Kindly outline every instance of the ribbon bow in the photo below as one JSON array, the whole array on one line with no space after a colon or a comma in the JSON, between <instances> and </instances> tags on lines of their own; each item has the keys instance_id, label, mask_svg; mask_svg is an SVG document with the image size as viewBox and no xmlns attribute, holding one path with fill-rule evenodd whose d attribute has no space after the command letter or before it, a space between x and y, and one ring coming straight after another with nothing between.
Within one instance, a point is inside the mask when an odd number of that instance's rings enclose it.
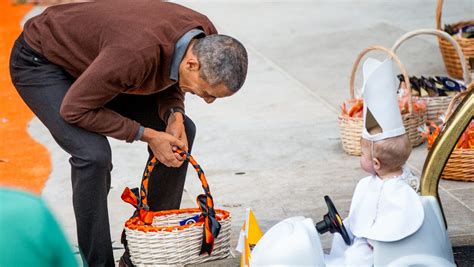
<instances>
[{"instance_id":1,"label":"ribbon bow","mask_svg":"<svg viewBox=\"0 0 474 267\"><path fill-rule=\"evenodd\" d=\"M211 205L209 205L209 199L212 203L212 197L202 194L197 197L197 201L199 205L202 212L201 217L205 218L204 219L203 238L201 248L200 255L207 252L210 256L214 246L214 239L218 237L220 230L221 226L215 217L215 212Z\"/></svg>"}]
</instances>

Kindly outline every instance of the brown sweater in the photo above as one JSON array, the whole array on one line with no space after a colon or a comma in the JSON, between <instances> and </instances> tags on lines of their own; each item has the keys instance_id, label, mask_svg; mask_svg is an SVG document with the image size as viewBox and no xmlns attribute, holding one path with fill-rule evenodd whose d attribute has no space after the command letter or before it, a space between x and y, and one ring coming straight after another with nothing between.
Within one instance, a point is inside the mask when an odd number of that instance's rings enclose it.
<instances>
[{"instance_id":1,"label":"brown sweater","mask_svg":"<svg viewBox=\"0 0 474 267\"><path fill-rule=\"evenodd\" d=\"M157 98L159 109L158 114L162 120L166 112L173 107L184 108L184 95L179 89L176 82L170 79L170 67L177 40L185 33L194 28L201 28L207 35L218 33L206 16L179 5L155 0L115 0L61 5L50 7L40 15L29 20L24 27L24 36L27 43L53 63L61 66L76 79L66 94L61 107L61 115L65 120L88 130L130 142L132 142L139 130L139 123L103 107L106 103L121 93L150 95L159 92Z\"/></svg>"}]
</instances>

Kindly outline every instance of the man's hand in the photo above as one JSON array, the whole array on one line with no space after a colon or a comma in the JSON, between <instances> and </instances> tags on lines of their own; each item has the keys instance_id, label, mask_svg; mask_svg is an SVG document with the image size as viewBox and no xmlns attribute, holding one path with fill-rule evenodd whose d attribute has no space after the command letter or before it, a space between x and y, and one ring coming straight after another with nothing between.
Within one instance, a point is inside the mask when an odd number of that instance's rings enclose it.
<instances>
[{"instance_id":1,"label":"man's hand","mask_svg":"<svg viewBox=\"0 0 474 267\"><path fill-rule=\"evenodd\" d=\"M189 150L188 149L187 146L188 146L186 133L185 130L183 114L179 112L175 112L169 115L166 129L166 133L168 133L177 138L181 141L186 145L186 149L182 149L185 151ZM177 153L175 153L175 157L180 161L181 161L185 160Z\"/></svg>"},{"instance_id":2,"label":"man's hand","mask_svg":"<svg viewBox=\"0 0 474 267\"><path fill-rule=\"evenodd\" d=\"M182 165L183 161L179 159L174 151L177 147L187 152L187 144L181 141L177 138L167 133L154 130L150 128L145 128L141 140L147 142L154 154L154 155L160 162L169 167L178 167Z\"/></svg>"}]
</instances>

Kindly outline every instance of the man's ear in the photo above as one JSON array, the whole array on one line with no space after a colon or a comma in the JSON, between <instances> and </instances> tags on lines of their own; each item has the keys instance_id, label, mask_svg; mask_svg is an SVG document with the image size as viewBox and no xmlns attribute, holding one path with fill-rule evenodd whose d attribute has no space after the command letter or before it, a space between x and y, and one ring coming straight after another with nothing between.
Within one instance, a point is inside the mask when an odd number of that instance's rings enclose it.
<instances>
[{"instance_id":1,"label":"man's ear","mask_svg":"<svg viewBox=\"0 0 474 267\"><path fill-rule=\"evenodd\" d=\"M195 56L191 56L186 59L186 67L191 71L198 71L200 69L200 65L199 62Z\"/></svg>"},{"instance_id":2,"label":"man's ear","mask_svg":"<svg viewBox=\"0 0 474 267\"><path fill-rule=\"evenodd\" d=\"M372 159L374 168L377 172L378 169L379 171L381 167L381 162L376 158L374 158Z\"/></svg>"}]
</instances>

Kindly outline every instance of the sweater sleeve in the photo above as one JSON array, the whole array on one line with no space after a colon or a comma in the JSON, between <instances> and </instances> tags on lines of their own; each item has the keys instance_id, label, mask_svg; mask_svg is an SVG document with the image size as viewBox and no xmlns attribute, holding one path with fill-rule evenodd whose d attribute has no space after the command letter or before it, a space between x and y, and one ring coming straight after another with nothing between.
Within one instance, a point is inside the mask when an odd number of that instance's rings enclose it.
<instances>
[{"instance_id":1,"label":"sweater sleeve","mask_svg":"<svg viewBox=\"0 0 474 267\"><path fill-rule=\"evenodd\" d=\"M72 85L66 94L61 105L60 114L67 122L78 126L87 130L129 142L133 142L139 130L139 123L104 107L105 104L120 93L140 85L146 75L147 65L142 57L134 56L134 54L126 50L118 48L107 48L102 51L92 63Z\"/></svg>"},{"instance_id":2,"label":"sweater sleeve","mask_svg":"<svg viewBox=\"0 0 474 267\"><path fill-rule=\"evenodd\" d=\"M158 112L159 116L162 120L166 122L166 115L168 111L172 108L179 108L184 111L184 92L182 92L177 84L175 84L167 89L159 93L158 93L157 97L158 107Z\"/></svg>"}]
</instances>

